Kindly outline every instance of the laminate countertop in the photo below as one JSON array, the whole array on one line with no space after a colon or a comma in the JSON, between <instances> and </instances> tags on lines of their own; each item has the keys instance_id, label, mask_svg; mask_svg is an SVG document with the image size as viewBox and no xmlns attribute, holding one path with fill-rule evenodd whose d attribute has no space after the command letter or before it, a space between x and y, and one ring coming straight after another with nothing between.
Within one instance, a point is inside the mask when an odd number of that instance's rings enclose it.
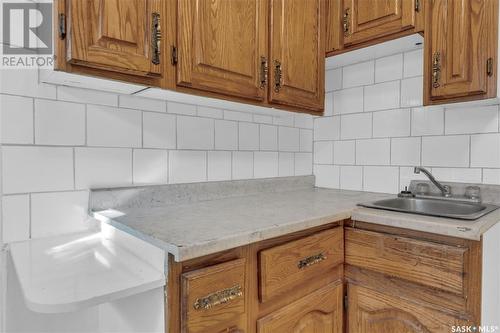
<instances>
[{"instance_id":1,"label":"laminate countertop","mask_svg":"<svg viewBox=\"0 0 500 333\"><path fill-rule=\"evenodd\" d=\"M226 193L199 201L186 196L186 188L182 190L183 195L173 195L170 204L157 198L166 196L156 189L152 195L151 189L119 189L101 193L108 197L105 201L101 196L94 205L93 212L94 217L155 245L174 255L176 261L183 261L294 232L349 218L355 220L468 239L479 240L483 233L500 220L500 209L475 221L468 221L408 214L358 207L357 204L395 196L396 195L318 188L305 184L295 186L282 188L269 186L263 191L256 189L232 197Z\"/></svg>"}]
</instances>

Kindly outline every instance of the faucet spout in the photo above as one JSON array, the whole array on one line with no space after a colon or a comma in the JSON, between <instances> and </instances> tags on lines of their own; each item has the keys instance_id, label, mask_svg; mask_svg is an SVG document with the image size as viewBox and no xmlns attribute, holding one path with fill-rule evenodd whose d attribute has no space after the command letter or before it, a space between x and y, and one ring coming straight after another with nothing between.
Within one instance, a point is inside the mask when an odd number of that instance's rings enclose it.
<instances>
[{"instance_id":1,"label":"faucet spout","mask_svg":"<svg viewBox=\"0 0 500 333\"><path fill-rule=\"evenodd\" d=\"M429 180L440 190L443 196L447 197L451 196L450 189L447 185L443 185L435 179L435 178L428 170L423 167L415 166L414 169L414 173L416 174L420 174L420 172L421 172L426 175Z\"/></svg>"}]
</instances>

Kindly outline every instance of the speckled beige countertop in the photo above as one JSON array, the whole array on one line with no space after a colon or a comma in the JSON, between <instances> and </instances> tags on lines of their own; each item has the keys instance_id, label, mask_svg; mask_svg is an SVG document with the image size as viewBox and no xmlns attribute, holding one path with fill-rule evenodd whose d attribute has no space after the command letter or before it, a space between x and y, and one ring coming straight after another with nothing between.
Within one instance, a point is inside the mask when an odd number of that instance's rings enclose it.
<instances>
[{"instance_id":1,"label":"speckled beige countertop","mask_svg":"<svg viewBox=\"0 0 500 333\"><path fill-rule=\"evenodd\" d=\"M371 201L395 196L384 194L315 188L311 186L297 186L279 191L264 191L235 196L221 196L211 200L206 198L202 201L190 200L185 203L177 200L174 204L163 203L159 205L141 204L122 204L117 207L98 205L100 209L93 209L95 217L164 249L175 256L175 261L182 261L302 230L351 217L355 220L475 240L479 240L481 235L494 224L500 220L500 209L475 221L467 221L408 214L358 207L358 203ZM157 201L148 198L148 203Z\"/></svg>"}]
</instances>

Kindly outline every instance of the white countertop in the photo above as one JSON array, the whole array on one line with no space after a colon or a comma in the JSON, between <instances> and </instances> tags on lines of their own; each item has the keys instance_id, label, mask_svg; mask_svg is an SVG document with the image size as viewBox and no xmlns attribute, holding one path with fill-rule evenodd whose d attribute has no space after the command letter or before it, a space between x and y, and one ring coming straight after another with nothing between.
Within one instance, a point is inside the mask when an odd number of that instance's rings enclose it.
<instances>
[{"instance_id":1,"label":"white countertop","mask_svg":"<svg viewBox=\"0 0 500 333\"><path fill-rule=\"evenodd\" d=\"M68 312L129 296L165 285L166 281L164 272L151 264L151 261L145 260L103 235L102 231L87 231L81 233L10 243L10 251L15 269L27 307L35 312L50 313Z\"/></svg>"}]
</instances>

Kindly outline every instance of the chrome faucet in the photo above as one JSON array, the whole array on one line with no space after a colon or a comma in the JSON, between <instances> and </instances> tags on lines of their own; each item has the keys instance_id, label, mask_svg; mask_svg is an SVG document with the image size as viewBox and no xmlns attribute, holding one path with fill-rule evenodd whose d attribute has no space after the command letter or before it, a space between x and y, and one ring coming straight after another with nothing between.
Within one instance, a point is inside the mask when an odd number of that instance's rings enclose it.
<instances>
[{"instance_id":1,"label":"chrome faucet","mask_svg":"<svg viewBox=\"0 0 500 333\"><path fill-rule=\"evenodd\" d=\"M416 174L420 174L420 172L424 173L427 177L441 192L443 197L451 197L451 190L449 186L445 185L443 185L437 181L433 175L426 169L422 167L416 166L414 168L414 173Z\"/></svg>"}]
</instances>

